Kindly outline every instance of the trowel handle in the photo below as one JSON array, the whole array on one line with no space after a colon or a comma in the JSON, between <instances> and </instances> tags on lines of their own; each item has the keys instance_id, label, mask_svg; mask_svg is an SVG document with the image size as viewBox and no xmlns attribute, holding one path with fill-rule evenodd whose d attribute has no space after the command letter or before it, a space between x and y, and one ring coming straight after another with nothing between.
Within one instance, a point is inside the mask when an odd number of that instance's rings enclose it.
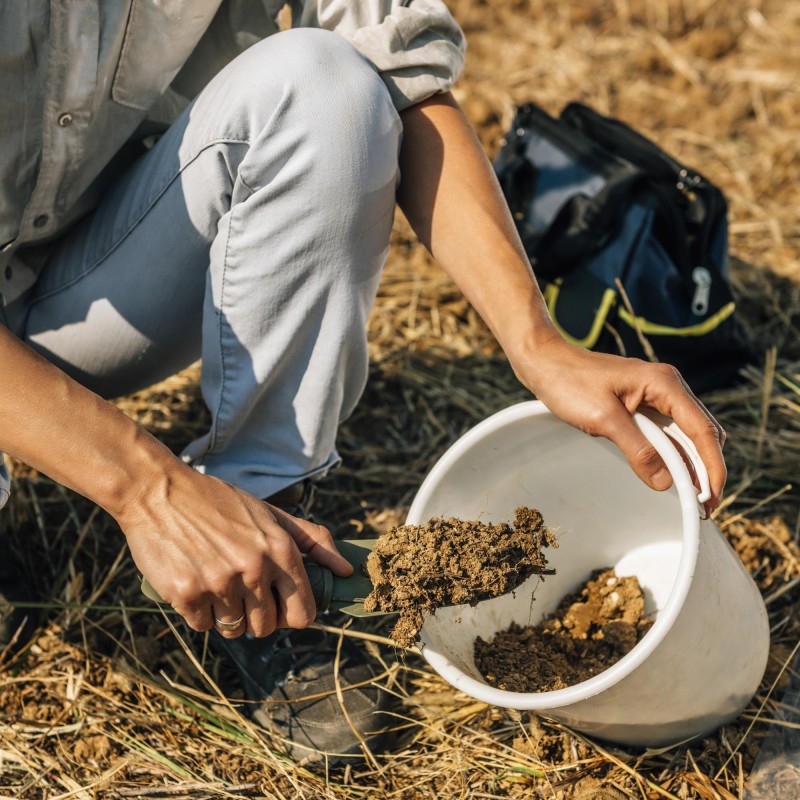
<instances>
[{"instance_id":1,"label":"trowel handle","mask_svg":"<svg viewBox=\"0 0 800 800\"><path fill-rule=\"evenodd\" d=\"M313 562L305 562L304 565L318 611L327 611L330 607L333 594L333 574L331 570ZM149 583L146 578L142 578L141 589L144 595L149 599L157 603L165 602Z\"/></svg>"},{"instance_id":2,"label":"trowel handle","mask_svg":"<svg viewBox=\"0 0 800 800\"><path fill-rule=\"evenodd\" d=\"M333 572L328 568L313 562L305 562L304 565L310 584L317 610L321 612L328 611L330 607L333 595Z\"/></svg>"}]
</instances>

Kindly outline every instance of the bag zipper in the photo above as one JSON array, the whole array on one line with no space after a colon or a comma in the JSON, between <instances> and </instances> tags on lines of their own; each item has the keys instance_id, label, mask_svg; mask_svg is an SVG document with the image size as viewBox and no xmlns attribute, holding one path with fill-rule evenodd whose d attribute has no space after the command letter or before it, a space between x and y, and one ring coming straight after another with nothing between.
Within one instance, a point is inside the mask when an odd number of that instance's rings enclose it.
<instances>
[{"instance_id":1,"label":"bag zipper","mask_svg":"<svg viewBox=\"0 0 800 800\"><path fill-rule=\"evenodd\" d=\"M615 164L609 164L609 154L618 167L625 165L615 152L607 152L580 129L566 126L533 103L526 103L518 108L515 123L515 136L519 139L526 140L525 129L527 127L539 133L556 146L562 149L575 159L603 177L607 177L614 172Z\"/></svg>"},{"instance_id":2,"label":"bag zipper","mask_svg":"<svg viewBox=\"0 0 800 800\"><path fill-rule=\"evenodd\" d=\"M709 215L716 214L724 199L719 190L699 173L686 167L641 134L619 120L604 117L589 107L578 103L570 103L562 112L560 119L597 142L612 153L619 153L636 165L673 183L677 190L690 205L696 203L701 193ZM699 224L700 220L694 219L689 220Z\"/></svg>"},{"instance_id":3,"label":"bag zipper","mask_svg":"<svg viewBox=\"0 0 800 800\"><path fill-rule=\"evenodd\" d=\"M715 220L726 214L727 204L722 192L699 173L686 167L641 134L621 121L603 116L591 108L580 103L569 103L562 112L560 119L614 154L621 154L637 166L671 184L682 198L682 215L700 237L688 247L687 251L691 250L691 260L696 264L706 262L710 244L710 235L715 226Z\"/></svg>"},{"instance_id":4,"label":"bag zipper","mask_svg":"<svg viewBox=\"0 0 800 800\"><path fill-rule=\"evenodd\" d=\"M710 272L706 267L698 266L692 270L692 279L695 285L695 289L692 300L691 308L694 315L700 317L704 316L708 311L711 287L713 280Z\"/></svg>"},{"instance_id":5,"label":"bag zipper","mask_svg":"<svg viewBox=\"0 0 800 800\"><path fill-rule=\"evenodd\" d=\"M614 154L621 150L627 160L651 172L659 172L666 178L674 178L676 188L689 200L695 190L704 185L711 186L701 175L688 169L648 139L619 120L604 117L589 107L579 103L571 103L561 112L560 119L593 140Z\"/></svg>"}]
</instances>

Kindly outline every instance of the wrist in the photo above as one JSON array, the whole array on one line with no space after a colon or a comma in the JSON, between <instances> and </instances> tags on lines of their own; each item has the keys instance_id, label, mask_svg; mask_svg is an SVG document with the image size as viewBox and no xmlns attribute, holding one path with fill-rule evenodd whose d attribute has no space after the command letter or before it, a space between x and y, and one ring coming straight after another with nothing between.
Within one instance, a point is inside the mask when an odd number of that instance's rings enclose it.
<instances>
[{"instance_id":1,"label":"wrist","mask_svg":"<svg viewBox=\"0 0 800 800\"><path fill-rule=\"evenodd\" d=\"M546 324L539 325L515 338L509 346L504 348L511 366L520 382L533 393L539 396L541 387L547 383L563 364L566 357L565 350L570 348L548 316Z\"/></svg>"},{"instance_id":2,"label":"wrist","mask_svg":"<svg viewBox=\"0 0 800 800\"><path fill-rule=\"evenodd\" d=\"M528 286L517 286L504 293L504 298L493 303L491 312L485 315L491 318L487 322L507 356L512 360L532 357L547 343L555 339L561 340L562 338L550 316L548 309L536 283L532 279Z\"/></svg>"},{"instance_id":3,"label":"wrist","mask_svg":"<svg viewBox=\"0 0 800 800\"><path fill-rule=\"evenodd\" d=\"M119 521L128 516L145 500L163 491L165 483L173 472L189 469L164 445L133 421L126 418L114 442L114 455L106 461L108 467L102 479L93 485L86 495Z\"/></svg>"}]
</instances>

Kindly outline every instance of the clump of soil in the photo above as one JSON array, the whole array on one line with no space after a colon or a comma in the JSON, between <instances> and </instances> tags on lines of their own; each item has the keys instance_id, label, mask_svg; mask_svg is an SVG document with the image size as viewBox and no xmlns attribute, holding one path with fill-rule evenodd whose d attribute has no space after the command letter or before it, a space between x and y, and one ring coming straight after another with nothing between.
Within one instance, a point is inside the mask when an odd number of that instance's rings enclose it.
<instances>
[{"instance_id":1,"label":"clump of soil","mask_svg":"<svg viewBox=\"0 0 800 800\"><path fill-rule=\"evenodd\" d=\"M533 574L552 574L542 548L557 546L554 535L544 524L541 513L535 509L521 507L516 510L513 529L506 523L492 524L457 519L434 518L422 526L405 525L396 527L380 537L367 561L367 569L374 588L364 602L365 610L400 612L400 617L392 631L392 638L402 646L410 646L417 640L424 613L433 614L437 608L466 603L474 605L479 601L498 596L516 588Z\"/></svg>"},{"instance_id":2,"label":"clump of soil","mask_svg":"<svg viewBox=\"0 0 800 800\"><path fill-rule=\"evenodd\" d=\"M474 649L476 666L489 684L503 690L519 692L535 692L552 691L576 684L597 675L615 663L631 650L652 626L653 620L644 616L644 598L637 577L617 577L613 569L605 568L594 571L586 584L576 592L564 597L553 614L545 618L535 626L512 625L487 642L478 636Z\"/></svg>"}]
</instances>

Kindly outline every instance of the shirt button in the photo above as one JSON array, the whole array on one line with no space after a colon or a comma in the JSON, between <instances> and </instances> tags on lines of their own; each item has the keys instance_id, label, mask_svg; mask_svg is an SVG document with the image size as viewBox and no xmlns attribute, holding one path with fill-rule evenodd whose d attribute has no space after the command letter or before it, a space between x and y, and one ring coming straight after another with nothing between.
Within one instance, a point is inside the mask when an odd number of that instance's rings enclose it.
<instances>
[{"instance_id":1,"label":"shirt button","mask_svg":"<svg viewBox=\"0 0 800 800\"><path fill-rule=\"evenodd\" d=\"M45 227L49 221L49 215L43 214L36 217L33 221L34 227L39 228Z\"/></svg>"},{"instance_id":2,"label":"shirt button","mask_svg":"<svg viewBox=\"0 0 800 800\"><path fill-rule=\"evenodd\" d=\"M57 120L58 125L63 128L67 127L71 125L73 121L73 117L71 113L67 112L60 115Z\"/></svg>"},{"instance_id":3,"label":"shirt button","mask_svg":"<svg viewBox=\"0 0 800 800\"><path fill-rule=\"evenodd\" d=\"M9 264L5 269L5 276L6 280L11 280L13 273L12 268Z\"/></svg>"}]
</instances>

